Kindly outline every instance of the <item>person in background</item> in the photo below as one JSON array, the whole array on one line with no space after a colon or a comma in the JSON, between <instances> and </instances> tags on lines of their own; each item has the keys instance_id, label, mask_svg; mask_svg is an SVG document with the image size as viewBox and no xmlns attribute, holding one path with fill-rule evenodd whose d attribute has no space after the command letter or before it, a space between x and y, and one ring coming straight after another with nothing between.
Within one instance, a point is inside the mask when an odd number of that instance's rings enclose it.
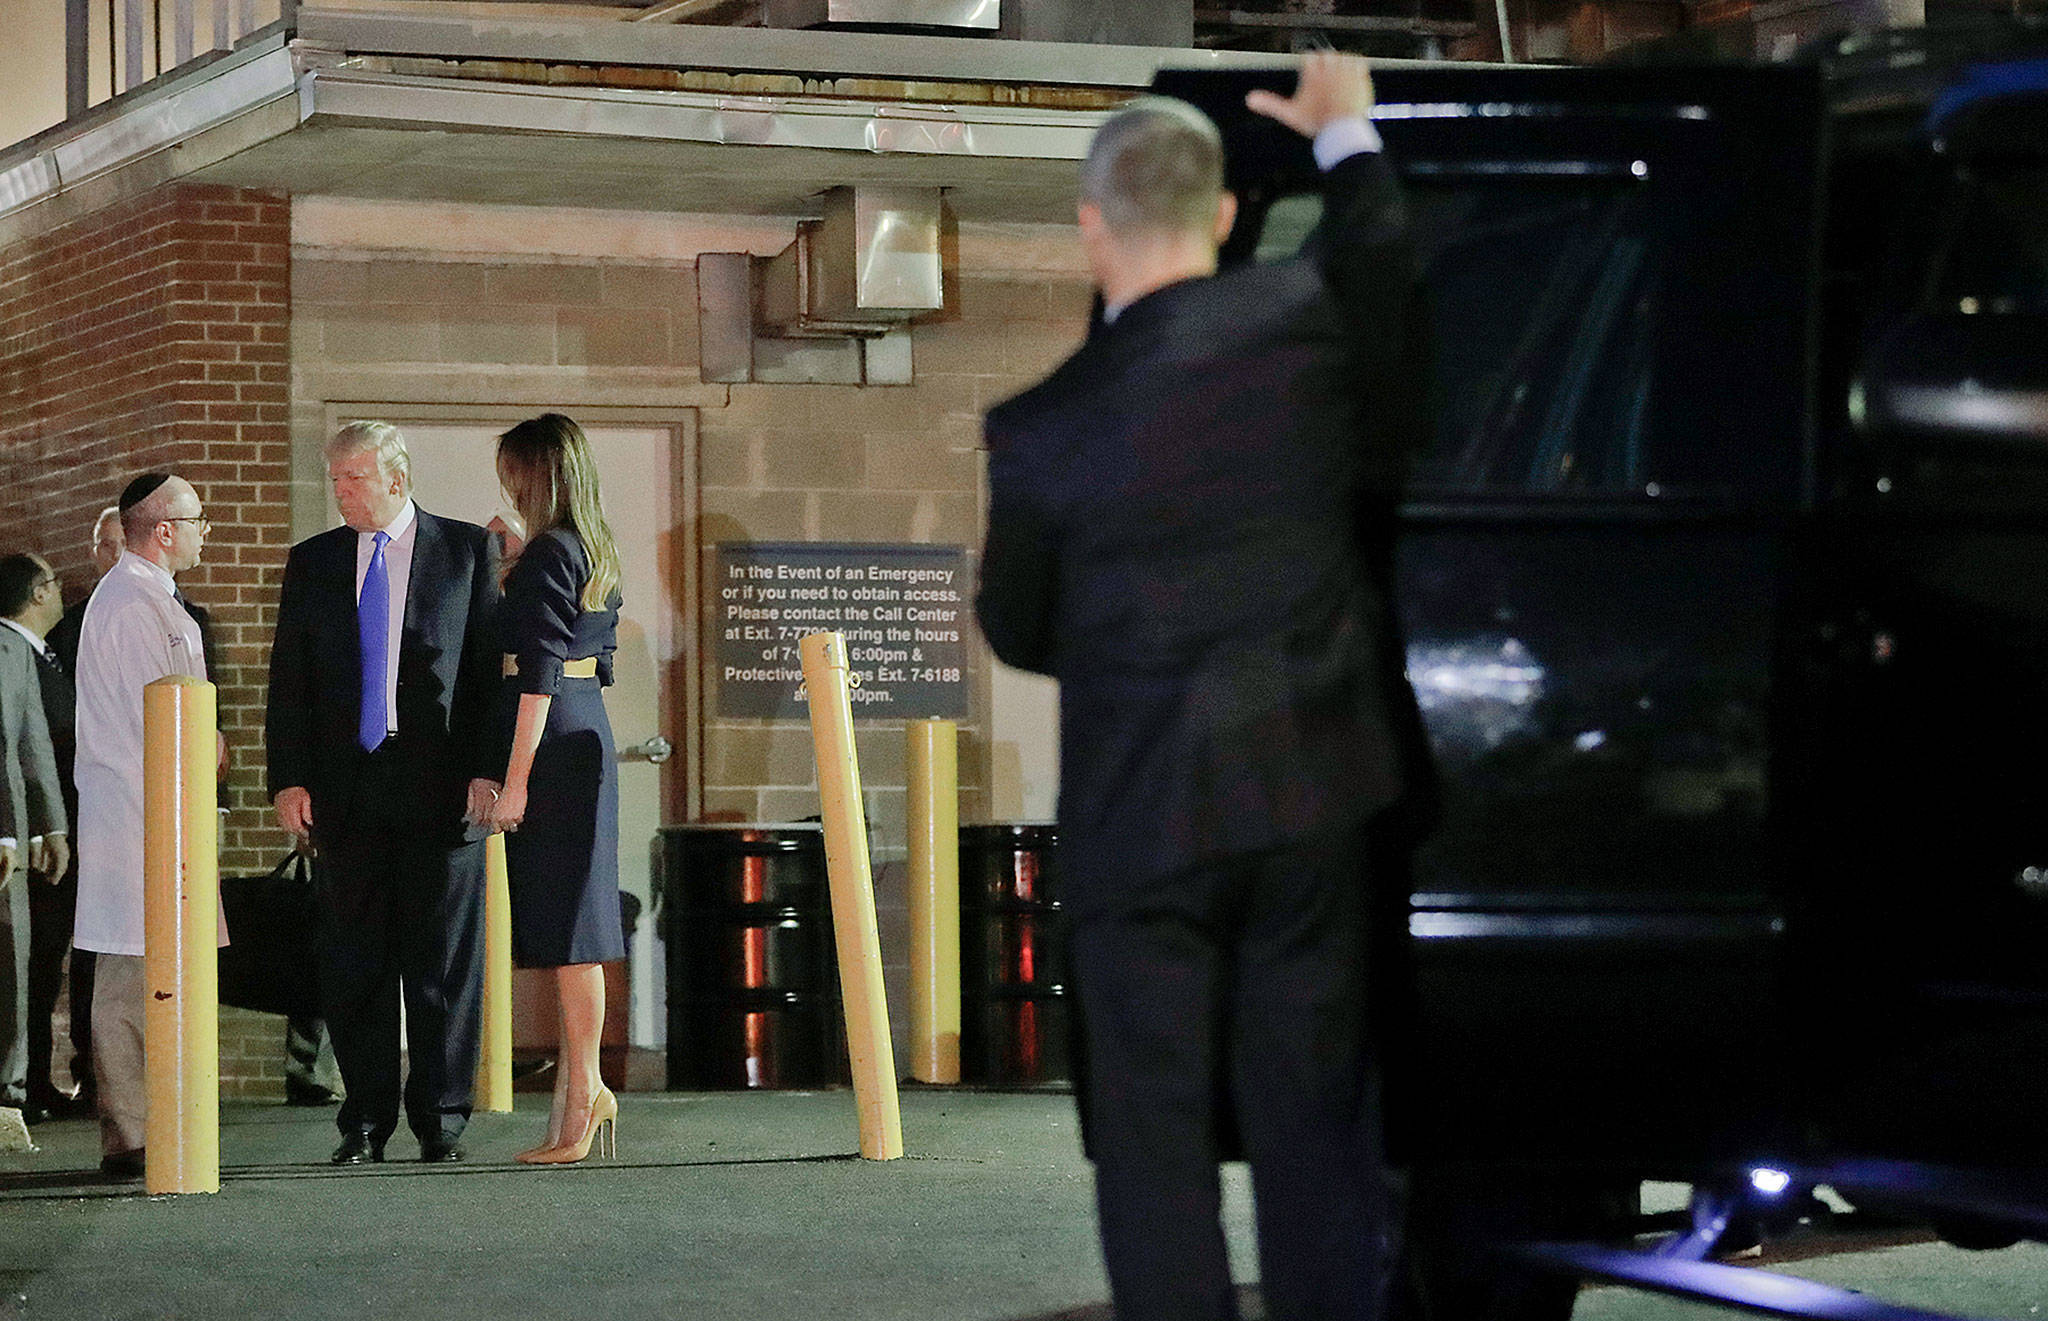
<instances>
[{"instance_id":1,"label":"person in background","mask_svg":"<svg viewBox=\"0 0 2048 1321\"><path fill-rule=\"evenodd\" d=\"M94 995L94 955L73 945L69 953L68 1002L68 1036L71 1046L70 1073L78 1089L68 1108L81 1116L94 1113L96 1090L91 1067L91 1006ZM70 681L76 675L79 635L91 590L66 607L45 640ZM109 505L99 512L92 527L89 546L97 583L118 560L124 548L119 506ZM59 888L68 895L75 914L78 858L74 847L69 872ZM71 796L67 801L75 810L76 782L67 771L64 778ZM75 682L71 696L75 705Z\"/></svg>"},{"instance_id":2,"label":"person in background","mask_svg":"<svg viewBox=\"0 0 2048 1321\"><path fill-rule=\"evenodd\" d=\"M26 1001L26 1069L24 1118L31 1123L74 1116L82 1111L77 1095L57 1085L54 1074L54 1017L71 941L76 903L76 869L66 838L58 835L54 849L47 837L40 865L31 865L25 891L29 911ZM64 612L61 578L42 557L24 553L0 559L0 625L28 649L52 750L59 794L68 820L76 824L75 753L75 691L69 671L45 640ZM90 996L76 999L83 1020ZM11 664L12 658L0 652L0 662Z\"/></svg>"},{"instance_id":3,"label":"person in background","mask_svg":"<svg viewBox=\"0 0 2048 1321\"><path fill-rule=\"evenodd\" d=\"M495 775L487 726L501 668L496 616L499 591L496 545L484 528L421 510L412 498L409 451L397 427L366 420L343 426L325 448L330 485L345 524L295 545L285 570L270 667L267 717L268 783L281 828L314 848L323 1006L345 1092L336 1120L342 1139L330 1158L336 1165L380 1161L403 1108L424 1162L463 1161L460 1139L470 1117L479 1040L483 949L484 828L465 823L481 816ZM403 1001L408 1069L401 1092L400 997Z\"/></svg>"},{"instance_id":4,"label":"person in background","mask_svg":"<svg viewBox=\"0 0 2048 1321\"><path fill-rule=\"evenodd\" d=\"M210 525L194 487L175 475L158 472L140 475L125 487L119 503L125 550L93 590L80 631L77 670L77 785L80 805L79 882L74 945L96 953L92 1035L104 1174L123 1179L141 1178L145 1165L146 1097L144 1082L144 688L171 674L208 678L198 626L179 602L174 575L199 564Z\"/></svg>"},{"instance_id":5,"label":"person in background","mask_svg":"<svg viewBox=\"0 0 2048 1321\"><path fill-rule=\"evenodd\" d=\"M1101 326L1044 382L990 411L986 421L991 499L977 614L998 658L1061 681L1061 840L1086 1078L1077 1091L1095 1181L1104 1255L1118 1321L1231 1321L1237 1313L1219 1219L1218 1163L1233 1119L1253 1175L1262 1281L1268 1316L1362 1321L1387 1312L1399 1228L1383 1158L1366 990L1376 820L1428 782L1388 594L1392 499L1418 430L1414 269L1402 194L1369 120L1373 85L1364 59L1327 52L1306 56L1292 96L1254 92L1247 105L1310 138L1323 175L1324 213L1315 256L1218 272L1218 250L1234 219L1217 129L1189 104L1147 97L1098 129L1081 170L1080 236L1103 303Z\"/></svg>"},{"instance_id":6,"label":"person in background","mask_svg":"<svg viewBox=\"0 0 2048 1321\"><path fill-rule=\"evenodd\" d=\"M560 1063L545 1141L517 1157L527 1164L579 1162L616 1122L617 1100L601 1080L599 1065L605 998L602 963L625 957L618 888L618 792L616 752L601 693L611 682L619 607L620 558L602 507L594 456L580 427L562 414L548 414L519 424L500 437L497 473L528 538L505 576L504 626L505 676L498 721L505 766L501 788L483 819L506 833L515 959L521 966L553 968L560 1002Z\"/></svg>"}]
</instances>

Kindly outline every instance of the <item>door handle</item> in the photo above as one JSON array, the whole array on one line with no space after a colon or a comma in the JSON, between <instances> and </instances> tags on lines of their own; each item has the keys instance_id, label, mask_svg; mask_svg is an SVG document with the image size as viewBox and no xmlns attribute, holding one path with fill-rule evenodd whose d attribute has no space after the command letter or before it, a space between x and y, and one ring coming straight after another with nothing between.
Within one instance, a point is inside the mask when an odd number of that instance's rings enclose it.
<instances>
[{"instance_id":1,"label":"door handle","mask_svg":"<svg viewBox=\"0 0 2048 1321\"><path fill-rule=\"evenodd\" d=\"M673 746L663 735L655 734L638 744L620 748L618 754L621 761L645 761L659 766L673 755Z\"/></svg>"}]
</instances>

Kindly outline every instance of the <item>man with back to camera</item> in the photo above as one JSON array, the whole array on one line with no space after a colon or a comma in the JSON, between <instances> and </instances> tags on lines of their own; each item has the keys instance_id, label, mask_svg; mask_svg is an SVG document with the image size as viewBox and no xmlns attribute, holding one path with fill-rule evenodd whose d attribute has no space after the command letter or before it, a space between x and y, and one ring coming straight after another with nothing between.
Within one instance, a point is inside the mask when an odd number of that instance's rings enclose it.
<instances>
[{"instance_id":1,"label":"man with back to camera","mask_svg":"<svg viewBox=\"0 0 2048 1321\"><path fill-rule=\"evenodd\" d=\"M39 858L28 867L25 899L29 916L26 958L26 1064L24 1116L32 1123L78 1113L76 1099L55 1085L53 1016L72 937L77 878L66 833L44 837ZM0 671L30 671L49 740L56 790L67 820L76 823L77 807L74 780L75 746L75 691L68 671L46 642L47 634L64 613L61 579L49 563L34 554L20 553L0 559ZM79 997L80 1019L90 998Z\"/></svg>"},{"instance_id":2,"label":"man with back to camera","mask_svg":"<svg viewBox=\"0 0 2048 1321\"><path fill-rule=\"evenodd\" d=\"M1312 138L1326 196L1317 258L1217 272L1218 247L1234 220L1216 128L1189 105L1148 97L1099 129L1082 168L1079 224L1104 323L1049 379L988 414L991 507L977 612L998 657L1061 680L1061 845L1071 901L1073 969L1087 1062L1080 1098L1115 1309L1121 1321L1222 1321L1237 1314L1217 1211L1225 1095L1252 1168L1264 1293L1269 1316L1371 1318L1384 1312L1396 1227L1382 1162L1372 1043L1365 1025L1369 825L1430 782L1389 598L1392 497L1423 413L1405 204L1369 121L1372 81L1362 58L1321 52L1305 59L1292 97L1253 92L1249 106Z\"/></svg>"},{"instance_id":3,"label":"man with back to camera","mask_svg":"<svg viewBox=\"0 0 2048 1321\"><path fill-rule=\"evenodd\" d=\"M325 448L330 485L344 525L295 545L286 567L271 662L267 718L268 784L281 828L314 844L323 1009L346 1094L337 1116L336 1165L381 1161L402 1105L425 1162L463 1160L459 1139L470 1115L480 1027L484 832L465 817L482 818L493 788L486 724L503 666L494 618L499 592L496 544L483 527L426 513L411 498L408 451L399 429L377 421L343 426ZM399 1006L403 994L410 1067L401 1096Z\"/></svg>"},{"instance_id":4,"label":"man with back to camera","mask_svg":"<svg viewBox=\"0 0 2048 1321\"><path fill-rule=\"evenodd\" d=\"M199 563L210 525L194 487L177 476L159 472L138 476L124 489L119 504L125 551L94 589L82 622L75 674L77 701L76 779L80 806L79 877L74 946L95 953L92 1029L93 1066L100 1119L103 1172L115 1178L141 1178L145 1167L146 1099L144 1080L144 688L171 674L208 679L199 628L180 603L174 576Z\"/></svg>"}]
</instances>

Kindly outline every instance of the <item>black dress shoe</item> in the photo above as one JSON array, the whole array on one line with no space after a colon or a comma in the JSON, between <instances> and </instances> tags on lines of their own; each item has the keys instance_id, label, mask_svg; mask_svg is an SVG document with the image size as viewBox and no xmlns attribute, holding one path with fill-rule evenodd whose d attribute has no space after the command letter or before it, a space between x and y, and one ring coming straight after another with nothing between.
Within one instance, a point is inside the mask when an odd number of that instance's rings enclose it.
<instances>
[{"instance_id":1,"label":"black dress shoe","mask_svg":"<svg viewBox=\"0 0 2048 1321\"><path fill-rule=\"evenodd\" d=\"M19 1104L18 1108L25 1125L39 1125L50 1120L53 1116L50 1110L30 1100Z\"/></svg>"},{"instance_id":2,"label":"black dress shoe","mask_svg":"<svg viewBox=\"0 0 2048 1321\"><path fill-rule=\"evenodd\" d=\"M449 1163L460 1162L466 1159L466 1152L457 1139L424 1139L421 1144L420 1160L425 1163Z\"/></svg>"},{"instance_id":3,"label":"black dress shoe","mask_svg":"<svg viewBox=\"0 0 2048 1321\"><path fill-rule=\"evenodd\" d=\"M43 1111L43 1120L58 1120L87 1117L93 1112L90 1101L56 1091L45 1095L40 1094L32 1099L31 1105ZM29 1110L24 1108L24 1120L30 1123L43 1122L29 1117Z\"/></svg>"},{"instance_id":4,"label":"black dress shoe","mask_svg":"<svg viewBox=\"0 0 2048 1321\"><path fill-rule=\"evenodd\" d=\"M145 1151L139 1148L135 1150L104 1155L100 1163L100 1171L103 1176L112 1180L129 1181L141 1180L144 1176L146 1164Z\"/></svg>"},{"instance_id":5,"label":"black dress shoe","mask_svg":"<svg viewBox=\"0 0 2048 1321\"><path fill-rule=\"evenodd\" d=\"M330 1158L334 1165L352 1165L384 1161L384 1144L374 1139L369 1133L359 1131L345 1134Z\"/></svg>"}]
</instances>

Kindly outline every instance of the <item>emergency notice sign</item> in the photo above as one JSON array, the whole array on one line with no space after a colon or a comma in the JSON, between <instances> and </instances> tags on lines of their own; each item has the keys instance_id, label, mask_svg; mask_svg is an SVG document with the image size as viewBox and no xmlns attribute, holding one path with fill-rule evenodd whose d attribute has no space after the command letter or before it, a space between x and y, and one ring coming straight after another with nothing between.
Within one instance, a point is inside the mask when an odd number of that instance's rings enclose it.
<instances>
[{"instance_id":1,"label":"emergency notice sign","mask_svg":"<svg viewBox=\"0 0 2048 1321\"><path fill-rule=\"evenodd\" d=\"M806 718L799 640L812 632L843 633L856 685L850 695L855 718L959 718L967 715L966 644L972 624L964 547L914 544L744 542L717 544L714 568L717 713L729 717Z\"/></svg>"}]
</instances>

